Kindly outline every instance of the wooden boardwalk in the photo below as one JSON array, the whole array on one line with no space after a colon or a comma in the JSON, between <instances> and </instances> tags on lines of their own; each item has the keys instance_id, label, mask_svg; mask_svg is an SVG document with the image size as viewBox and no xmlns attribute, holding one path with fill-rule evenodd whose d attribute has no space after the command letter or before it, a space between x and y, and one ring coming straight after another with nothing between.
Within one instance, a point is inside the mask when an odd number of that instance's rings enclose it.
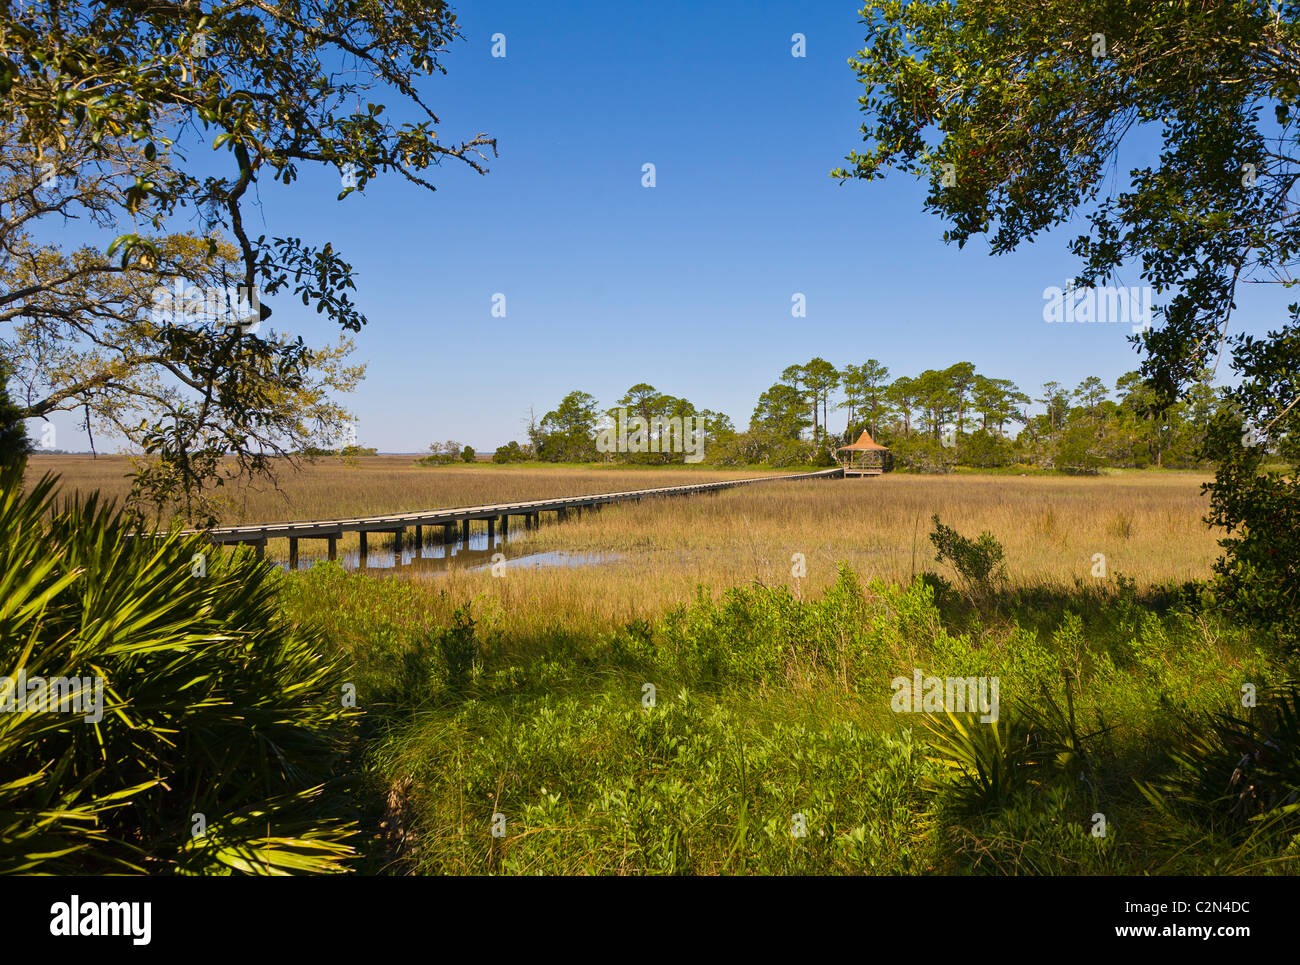
<instances>
[{"instance_id":1,"label":"wooden boardwalk","mask_svg":"<svg viewBox=\"0 0 1300 965\"><path fill-rule=\"evenodd\" d=\"M499 524L502 537L507 535L510 517L523 517L525 528L530 529L539 524L542 512L556 512L558 521L566 519L570 511L578 512L611 504L652 498L701 494L747 485L778 481L843 478L843 468L833 468L817 472L779 475L612 493L581 495L549 499L421 511L355 518L270 523L212 528L206 531L212 542L251 544L261 556L269 539L284 538L289 540L290 567L296 569L299 539L324 539L328 541L329 559L337 559L337 540L345 533L359 533L361 559L366 559L368 533L393 533L399 555L403 534L409 529L414 529L416 545L423 545L423 527L442 528L444 541L454 541L458 527L461 540L468 542L471 522L485 522L490 542Z\"/></svg>"}]
</instances>

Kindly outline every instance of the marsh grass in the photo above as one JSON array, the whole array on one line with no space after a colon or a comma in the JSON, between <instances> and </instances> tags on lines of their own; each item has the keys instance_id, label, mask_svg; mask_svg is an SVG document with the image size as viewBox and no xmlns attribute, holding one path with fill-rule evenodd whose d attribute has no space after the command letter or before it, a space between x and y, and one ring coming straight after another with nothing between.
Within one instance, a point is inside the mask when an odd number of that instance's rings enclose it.
<instances>
[{"instance_id":1,"label":"marsh grass","mask_svg":"<svg viewBox=\"0 0 1300 965\"><path fill-rule=\"evenodd\" d=\"M447 623L456 607L483 595L493 600L514 632L526 637L538 621L576 632L603 631L692 600L698 584L718 588L751 583L788 586L797 594L817 594L833 581L838 563L846 562L865 578L905 584L926 568L955 579L955 572L935 562L927 525L934 512L960 532L990 532L1004 545L1010 586L1069 589L1105 583L1092 575L1096 553L1104 554L1107 578L1121 576L1144 588L1206 577L1218 552L1214 536L1201 520L1208 505L1199 488L1205 477L1190 473L1126 473L1086 477L985 475L920 476L895 473L878 479L776 483L700 496L616 505L557 524L546 514L540 528L506 545L505 555L557 552L612 555L615 559L589 567L510 567L507 578L494 578L489 570L454 569L446 575L393 573L418 583L430 614ZM328 457L284 481L283 492L238 492L228 523L346 516L636 488L762 474L756 469L729 472L676 466L649 468L516 465L417 466L406 456L360 457L353 465ZM99 487L107 494L126 494L122 457L46 456L31 460L29 480L48 469L63 472L64 489ZM286 561L287 540L273 540L267 546L268 559ZM300 545L304 563L325 553L323 540ZM798 581L792 576L792 555L804 554L807 577ZM375 535L370 542L372 553L388 550L392 537ZM352 552L359 545L354 534L340 541L340 553Z\"/></svg>"},{"instance_id":2,"label":"marsh grass","mask_svg":"<svg viewBox=\"0 0 1300 965\"><path fill-rule=\"evenodd\" d=\"M1236 627L1201 586L1216 552L1196 474L1134 473L1075 478L962 475L769 485L701 497L616 506L534 531L507 552L584 551L618 554L613 562L591 567L488 570L378 577L326 565L276 577L285 616L319 628L350 663L363 714L367 800L386 801L363 870L426 873L824 873L1091 874L1295 872L1290 823L1268 836L1230 839L1192 811L1161 810L1140 792L1176 770L1175 755L1189 728L1235 708L1243 681L1265 685L1294 670L1269 659L1264 642ZM892 713L890 680L916 669L942 676L997 675L1008 703L1040 708L1069 699L1087 748L1087 770L1049 767L975 808L916 715ZM356 489L338 467L302 484L298 516L388 511L409 506L619 488L633 480L618 470L476 467L414 470L377 464ZM935 560L928 522L933 514L968 537L988 530L1006 551L1007 583L977 608L954 589L957 574ZM1095 813L1106 815L1107 836L1090 833ZM807 559L806 578L791 575L796 552ZM1106 577L1092 576L1096 553L1106 557ZM506 818L501 837L492 834L496 814Z\"/></svg>"},{"instance_id":3,"label":"marsh grass","mask_svg":"<svg viewBox=\"0 0 1300 965\"><path fill-rule=\"evenodd\" d=\"M669 608L692 601L700 584L715 589L752 584L787 587L797 596L817 595L834 581L839 563L847 563L865 579L905 585L926 569L956 581L953 569L937 562L928 535L933 512L961 533L990 532L1005 548L1008 586L1017 591L1067 595L1115 586L1119 577L1143 591L1207 577L1218 550L1213 535L1200 520L1205 508L1197 476L1148 474L1123 477L924 477L895 474L878 480L774 483L702 496L612 506L558 525L549 522L503 549L506 555L563 551L614 555L613 560L590 567L511 568L499 579L486 569L411 578L438 618L446 620L455 607L477 598L489 601L510 633L527 638L539 622L577 633L604 632L636 619L653 619ZM806 560L806 578L794 578L792 559L797 552ZM1094 577L1097 553L1105 557L1105 578ZM1127 521L1122 535L1111 525L1117 513Z\"/></svg>"},{"instance_id":4,"label":"marsh grass","mask_svg":"<svg viewBox=\"0 0 1300 965\"><path fill-rule=\"evenodd\" d=\"M302 463L298 472L286 465L278 473L278 486L262 481L230 491L218 520L223 525L361 516L673 485L684 473L691 483L774 474L768 469L735 470L693 466L633 467L618 465L456 464L444 466L417 465L415 455L386 455L349 458L325 457ZM37 453L29 461L26 478L29 485L46 472L60 473L63 490L96 490L109 497L124 499L130 492L131 461L126 456L44 455Z\"/></svg>"}]
</instances>

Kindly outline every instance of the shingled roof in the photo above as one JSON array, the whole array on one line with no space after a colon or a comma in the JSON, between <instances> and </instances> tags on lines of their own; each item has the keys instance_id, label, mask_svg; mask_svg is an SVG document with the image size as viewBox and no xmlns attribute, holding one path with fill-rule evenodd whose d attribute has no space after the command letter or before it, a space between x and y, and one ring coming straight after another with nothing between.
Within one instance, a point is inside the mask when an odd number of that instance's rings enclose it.
<instances>
[{"instance_id":1,"label":"shingled roof","mask_svg":"<svg viewBox=\"0 0 1300 965\"><path fill-rule=\"evenodd\" d=\"M888 447L883 446L875 442L870 436L868 432L864 430L861 434L857 441L850 445L838 448L836 451L856 451L867 450L888 451Z\"/></svg>"}]
</instances>

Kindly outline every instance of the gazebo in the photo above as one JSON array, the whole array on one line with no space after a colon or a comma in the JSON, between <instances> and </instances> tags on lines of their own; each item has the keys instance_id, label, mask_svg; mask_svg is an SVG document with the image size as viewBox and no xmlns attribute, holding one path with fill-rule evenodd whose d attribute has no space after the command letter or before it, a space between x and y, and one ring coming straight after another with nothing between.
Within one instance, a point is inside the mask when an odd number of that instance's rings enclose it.
<instances>
[{"instance_id":1,"label":"gazebo","mask_svg":"<svg viewBox=\"0 0 1300 965\"><path fill-rule=\"evenodd\" d=\"M854 476L870 476L879 475L892 469L892 457L888 448L877 443L872 439L868 432L864 430L858 440L850 445L838 448L836 452L836 460L843 467L845 477Z\"/></svg>"}]
</instances>

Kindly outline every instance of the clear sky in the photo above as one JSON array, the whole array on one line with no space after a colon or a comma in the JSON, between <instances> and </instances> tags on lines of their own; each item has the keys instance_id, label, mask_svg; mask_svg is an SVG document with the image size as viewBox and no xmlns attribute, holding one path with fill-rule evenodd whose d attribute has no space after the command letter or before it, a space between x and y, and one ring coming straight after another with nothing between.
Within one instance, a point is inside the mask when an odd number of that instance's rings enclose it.
<instances>
[{"instance_id":1,"label":"clear sky","mask_svg":"<svg viewBox=\"0 0 1300 965\"><path fill-rule=\"evenodd\" d=\"M1064 245L1078 228L1063 229L1010 256L992 258L979 240L962 249L942 243L943 224L920 210L926 188L903 175L881 183L836 183L828 175L860 141L859 88L847 60L863 43L854 2L513 2L467 3L457 7L467 36L445 59L448 74L425 82L425 98L440 115L444 143L485 132L498 138L500 155L485 178L450 162L432 172L433 194L390 176L339 203L337 173L309 170L294 186L261 185L252 230L335 244L357 269L358 301L371 322L357 337L356 359L370 364L365 382L347 401L358 417L358 442L385 451L415 451L448 437L487 451L522 434L529 405L541 415L575 387L610 405L637 381L728 414L743 428L758 396L789 365L820 355L839 365L877 357L897 376L968 360L988 376L1012 379L1032 396L1049 379L1072 387L1090 374L1113 381L1138 365L1127 325L1047 325L1042 319L1044 289L1072 277L1077 266ZM275 326L318 344L334 334L320 317L283 298L273 302ZM1256 288L1238 316L1248 328L1288 300L1279 292ZM85 449L69 418L58 422L61 448ZM806 295L807 318L791 317L791 297ZM806 35L806 58L791 56L794 33ZM493 294L505 295L506 318L491 317ZM495 33L506 35L506 57L491 56ZM645 163L655 164L656 187L641 186Z\"/></svg>"}]
</instances>

